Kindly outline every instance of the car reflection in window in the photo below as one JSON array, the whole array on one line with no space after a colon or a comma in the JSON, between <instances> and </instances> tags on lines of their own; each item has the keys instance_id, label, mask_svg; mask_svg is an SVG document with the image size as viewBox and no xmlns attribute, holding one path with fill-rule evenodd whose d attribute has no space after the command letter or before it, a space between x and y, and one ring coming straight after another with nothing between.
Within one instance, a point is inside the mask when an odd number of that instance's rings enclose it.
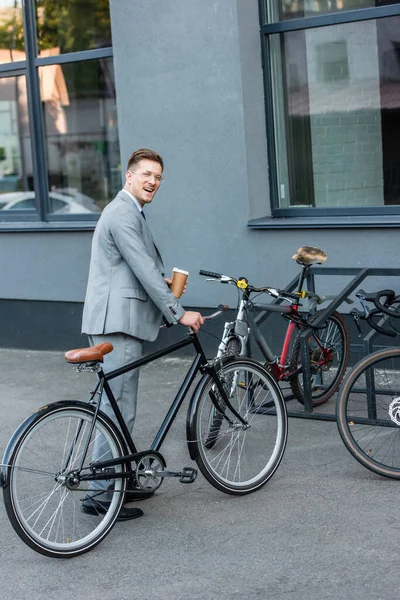
<instances>
[{"instance_id":1,"label":"car reflection in window","mask_svg":"<svg viewBox=\"0 0 400 600\"><path fill-rule=\"evenodd\" d=\"M97 213L101 211L93 199L83 194L72 188L67 188L49 192L50 214L78 214ZM0 210L6 211L35 210L34 192L13 192L0 195Z\"/></svg>"}]
</instances>

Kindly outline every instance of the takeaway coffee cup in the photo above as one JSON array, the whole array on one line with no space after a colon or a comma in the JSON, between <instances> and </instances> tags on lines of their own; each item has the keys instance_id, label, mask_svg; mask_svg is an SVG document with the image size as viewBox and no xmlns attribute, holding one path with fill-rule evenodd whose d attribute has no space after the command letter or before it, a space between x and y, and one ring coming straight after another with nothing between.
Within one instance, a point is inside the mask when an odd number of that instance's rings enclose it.
<instances>
[{"instance_id":1,"label":"takeaway coffee cup","mask_svg":"<svg viewBox=\"0 0 400 600\"><path fill-rule=\"evenodd\" d=\"M183 292L189 273L186 271L177 268L173 268L172 273L172 282L170 286L170 289L174 295L178 298L180 298Z\"/></svg>"}]
</instances>

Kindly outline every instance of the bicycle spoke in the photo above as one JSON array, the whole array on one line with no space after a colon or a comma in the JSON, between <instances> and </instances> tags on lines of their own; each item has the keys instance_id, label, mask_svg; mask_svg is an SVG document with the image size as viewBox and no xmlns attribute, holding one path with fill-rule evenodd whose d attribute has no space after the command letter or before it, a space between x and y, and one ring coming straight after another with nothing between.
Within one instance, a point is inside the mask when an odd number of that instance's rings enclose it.
<instances>
[{"instance_id":1,"label":"bicycle spoke","mask_svg":"<svg viewBox=\"0 0 400 600\"><path fill-rule=\"evenodd\" d=\"M340 434L348 449L359 462L373 471L386 476L400 479L400 423L397 417L393 412L396 408L396 402L400 406L400 349L394 348L381 350L370 355L358 363L345 379L338 396L337 405L337 421Z\"/></svg>"},{"instance_id":2,"label":"bicycle spoke","mask_svg":"<svg viewBox=\"0 0 400 600\"><path fill-rule=\"evenodd\" d=\"M105 458L121 456L121 449L109 427L98 417L89 441L88 437L92 429L93 408L55 408L52 412L51 405L46 415L33 423L16 447L13 463L10 467L10 484L4 489L6 508L12 523L21 538L41 553L53 556L67 556L81 553L97 543L107 534L116 518L124 496L125 481L117 478L113 483L116 494L112 494L108 510L98 511L98 517L83 511L83 503L98 494L105 495L107 483L100 481L79 482L79 474L90 473L90 463ZM122 464L114 467L116 474L125 468ZM46 465L46 469L40 469L42 462ZM84 459L83 470L78 470Z\"/></svg>"},{"instance_id":3,"label":"bicycle spoke","mask_svg":"<svg viewBox=\"0 0 400 600\"><path fill-rule=\"evenodd\" d=\"M350 345L349 333L341 315L334 313L326 319L326 327L319 328L310 337L308 345L311 371L311 387L312 405L316 407L326 402L336 391L345 374L349 357ZM296 374L289 378L291 390L298 401L304 405L304 377L300 344L300 337L298 336L294 345L290 360L290 373ZM312 324L320 315L316 313L306 323Z\"/></svg>"},{"instance_id":4,"label":"bicycle spoke","mask_svg":"<svg viewBox=\"0 0 400 600\"><path fill-rule=\"evenodd\" d=\"M229 493L247 493L265 483L272 475L281 459L286 439L286 410L279 389L269 375L258 364L246 359L244 363L239 359L231 363L224 364L220 372L221 380L229 393L229 401L234 409L242 417L243 423L226 407L222 416L213 405L209 393L210 388L206 387L200 397L196 417L196 438L199 450L198 464L204 475L218 488ZM270 410L264 409L267 403L272 405ZM210 413L214 416L210 420Z\"/></svg>"}]
</instances>

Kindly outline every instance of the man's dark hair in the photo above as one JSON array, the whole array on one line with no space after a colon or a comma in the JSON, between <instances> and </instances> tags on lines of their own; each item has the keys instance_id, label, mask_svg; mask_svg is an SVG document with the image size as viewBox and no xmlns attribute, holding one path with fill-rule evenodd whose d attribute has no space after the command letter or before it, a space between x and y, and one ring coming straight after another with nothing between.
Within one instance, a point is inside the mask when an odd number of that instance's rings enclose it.
<instances>
[{"instance_id":1,"label":"man's dark hair","mask_svg":"<svg viewBox=\"0 0 400 600\"><path fill-rule=\"evenodd\" d=\"M128 161L127 170L130 171L131 167L135 165L142 160L145 159L153 161L159 163L163 171L164 169L164 165L162 157L154 151L150 149L139 149L132 153Z\"/></svg>"}]
</instances>

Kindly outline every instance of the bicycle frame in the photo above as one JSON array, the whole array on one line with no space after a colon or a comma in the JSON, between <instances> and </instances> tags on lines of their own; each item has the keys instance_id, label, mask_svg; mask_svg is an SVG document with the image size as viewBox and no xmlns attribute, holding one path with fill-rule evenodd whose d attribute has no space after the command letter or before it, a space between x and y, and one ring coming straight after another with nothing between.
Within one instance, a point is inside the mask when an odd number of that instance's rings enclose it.
<instances>
[{"instance_id":1,"label":"bicycle frame","mask_svg":"<svg viewBox=\"0 0 400 600\"><path fill-rule=\"evenodd\" d=\"M307 327L307 320L299 311L299 302L288 305L282 305L274 303L268 304L255 304L250 301L250 293L245 290L241 299L235 321L225 323L223 337L218 349L217 358L219 358L225 353L229 337L234 334L240 341L241 345L240 354L249 356L249 334L252 333L275 379L280 382L284 377L289 378L298 374L299 370L288 374L286 365L293 333L303 323ZM280 356L275 355L257 325L264 317L253 318L249 309L249 304L256 309L272 312L284 313L290 321L287 328ZM310 266L303 266L298 279L297 292L299 299L303 297L302 287L308 273ZM317 344L325 356L326 351L315 334L313 336Z\"/></svg>"},{"instance_id":2,"label":"bicycle frame","mask_svg":"<svg viewBox=\"0 0 400 600\"><path fill-rule=\"evenodd\" d=\"M193 345L196 352L196 355L150 447L146 452L158 452L195 378L199 372L212 377L219 392L228 409L242 424L246 426L246 422L232 406L219 378L214 365L209 363L196 334L190 333L188 338L142 358L127 364L122 367L105 374L103 370L99 369L98 374L99 380L95 388L91 393L90 403L101 388L107 395L128 449L131 453L117 459L105 460L92 463L92 474L82 475L80 479L85 481L106 479L127 478L132 472L116 473L109 472L100 474L94 472L98 470L105 470L113 466L134 461L143 453L138 451L123 418L111 389L109 381L127 372L153 362L186 346ZM94 413L92 428L88 437L89 442L98 412L101 408L101 402L99 402ZM190 440L188 439L189 452L192 459L194 458ZM87 446L83 453L81 464L83 466L87 451ZM210 398L219 411L216 396ZM231 424L233 423L225 412L224 417Z\"/></svg>"},{"instance_id":3,"label":"bicycle frame","mask_svg":"<svg viewBox=\"0 0 400 600\"><path fill-rule=\"evenodd\" d=\"M276 379L279 380L283 378L287 358L293 333L297 326L295 322L291 321L288 325L280 356L275 355L262 334L255 320L248 309L248 299L243 298L240 303L236 320L225 324L224 333L221 344L219 345L217 358L222 356L226 348L227 341L233 332L240 339L241 345L241 349L240 354L248 354L247 349L249 335L251 331L264 357ZM299 320L306 321L298 311L298 305L288 306L270 305L267 310L292 315ZM265 309L265 305L252 304L256 308Z\"/></svg>"}]
</instances>

